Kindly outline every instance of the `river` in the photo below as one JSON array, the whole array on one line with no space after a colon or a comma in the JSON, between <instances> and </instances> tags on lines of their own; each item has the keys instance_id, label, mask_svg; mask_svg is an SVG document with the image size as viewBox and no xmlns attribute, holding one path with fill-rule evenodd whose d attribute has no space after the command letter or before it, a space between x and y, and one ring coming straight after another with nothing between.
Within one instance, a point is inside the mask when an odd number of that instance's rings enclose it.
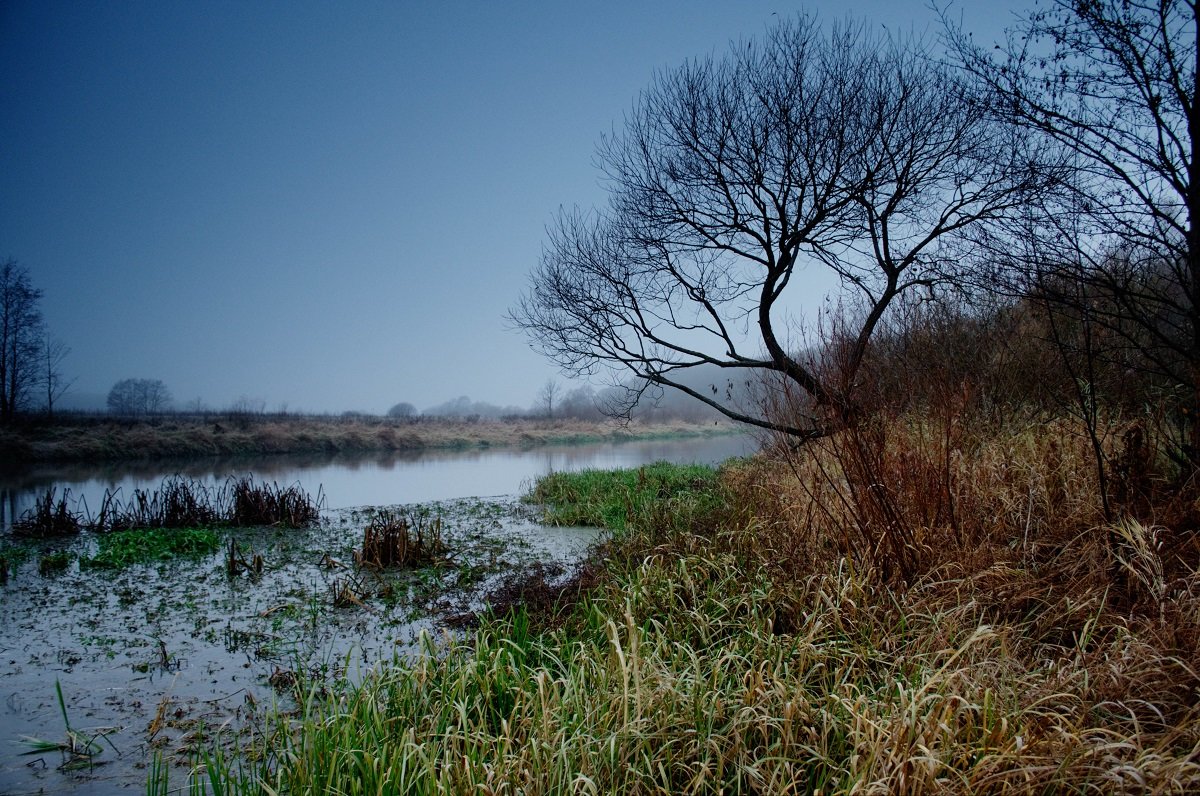
<instances>
[{"instance_id":1,"label":"river","mask_svg":"<svg viewBox=\"0 0 1200 796\"><path fill-rule=\"evenodd\" d=\"M18 474L0 475L0 529L7 530L14 520L33 507L35 500L53 488L58 496L69 491L70 505L78 511L97 510L108 491L128 497L134 489L155 489L165 477L178 474L212 486L245 475L286 486L296 483L314 495L321 489L328 508L402 504L469 497L517 495L538 477L554 471L634 467L656 461L711 464L753 452L758 444L745 434L720 436L544 446L525 449L487 448L382 453L282 455L159 462L122 462L113 464L44 466Z\"/></svg>"},{"instance_id":2,"label":"river","mask_svg":"<svg viewBox=\"0 0 1200 796\"><path fill-rule=\"evenodd\" d=\"M212 553L110 570L85 566L100 542L94 534L32 542L0 533L0 546L17 552L7 579L0 579L0 794L55 793L117 794L145 790L148 763L158 755L175 789L183 784L199 750L210 744L236 747L238 733L269 705L291 699L288 681L328 682L359 677L374 666L422 650L424 636L447 639L507 582L536 573L547 585L568 578L599 530L542 526L538 509L517 499L538 476L554 471L637 466L655 461L711 463L752 452L755 443L746 436L713 437L514 449L424 452L404 455L316 456L47 468L0 480L6 523L50 489L67 490L79 507L98 507L107 491L155 490L164 478L178 474L211 486L242 475L324 493L326 509L318 526L297 530L270 528L229 530ZM416 571L370 572L352 564L364 530L377 506L398 506L411 517L436 517L450 551L443 562ZM225 552L231 544L263 564L258 572L230 574ZM91 745L91 755L71 755L53 747L68 739L68 727ZM50 555L63 556L60 567L43 568Z\"/></svg>"}]
</instances>

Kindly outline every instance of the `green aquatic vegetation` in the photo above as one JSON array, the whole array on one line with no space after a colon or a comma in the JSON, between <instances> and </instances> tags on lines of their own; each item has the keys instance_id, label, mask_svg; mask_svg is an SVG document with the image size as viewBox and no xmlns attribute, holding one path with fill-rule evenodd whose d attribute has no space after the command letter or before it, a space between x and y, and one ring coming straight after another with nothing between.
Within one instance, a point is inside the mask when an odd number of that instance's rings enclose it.
<instances>
[{"instance_id":1,"label":"green aquatic vegetation","mask_svg":"<svg viewBox=\"0 0 1200 796\"><path fill-rule=\"evenodd\" d=\"M204 528L159 529L117 531L99 536L99 550L93 557L81 559L81 566L89 568L103 568L120 569L135 564L169 560L177 557L202 555L214 552L220 547L220 536L216 531Z\"/></svg>"},{"instance_id":2,"label":"green aquatic vegetation","mask_svg":"<svg viewBox=\"0 0 1200 796\"><path fill-rule=\"evenodd\" d=\"M691 518L715 514L725 503L718 470L705 465L684 465L659 462L634 470L587 470L571 473L553 473L539 480L526 499L546 506L544 520L547 524L568 526L587 525L621 531L633 524L660 524L664 513L678 516L680 522L687 524Z\"/></svg>"},{"instance_id":3,"label":"green aquatic vegetation","mask_svg":"<svg viewBox=\"0 0 1200 796\"><path fill-rule=\"evenodd\" d=\"M0 585L6 583L10 573L18 567L28 557L30 552L28 548L21 545L14 545L0 541Z\"/></svg>"},{"instance_id":4,"label":"green aquatic vegetation","mask_svg":"<svg viewBox=\"0 0 1200 796\"><path fill-rule=\"evenodd\" d=\"M39 573L43 576L48 576L58 574L65 571L71 560L71 554L67 551L54 551L56 552L46 553L40 557L38 567Z\"/></svg>"}]
</instances>

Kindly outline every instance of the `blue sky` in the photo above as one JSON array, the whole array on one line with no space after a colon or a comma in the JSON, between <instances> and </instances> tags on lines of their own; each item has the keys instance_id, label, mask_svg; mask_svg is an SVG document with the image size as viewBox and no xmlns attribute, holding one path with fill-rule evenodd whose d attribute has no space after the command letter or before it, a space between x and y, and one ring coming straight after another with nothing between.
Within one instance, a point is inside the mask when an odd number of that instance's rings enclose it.
<instances>
[{"instance_id":1,"label":"blue sky","mask_svg":"<svg viewBox=\"0 0 1200 796\"><path fill-rule=\"evenodd\" d=\"M73 349L63 366L77 393L103 394L122 377L162 378L180 405L198 399L215 408L245 397L273 409L381 412L400 400L423 408L463 394L498 404L528 406L553 371L504 320L540 253L546 225L560 205L590 206L604 201L592 154L599 136L617 125L654 72L692 57L724 52L732 40L758 35L778 16L807 8L830 22L850 12L899 30L937 33L937 24L924 2L683 2L60 2L3 0L0 17L0 257L18 259L45 293L43 308L52 333ZM960 3L966 25L994 38L1013 5ZM821 282L798 286L819 299Z\"/></svg>"}]
</instances>

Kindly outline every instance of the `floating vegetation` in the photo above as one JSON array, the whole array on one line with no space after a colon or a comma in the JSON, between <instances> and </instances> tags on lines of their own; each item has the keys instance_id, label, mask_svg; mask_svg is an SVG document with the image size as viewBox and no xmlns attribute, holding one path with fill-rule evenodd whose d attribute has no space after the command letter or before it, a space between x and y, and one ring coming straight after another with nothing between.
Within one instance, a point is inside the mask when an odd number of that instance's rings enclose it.
<instances>
[{"instance_id":1,"label":"floating vegetation","mask_svg":"<svg viewBox=\"0 0 1200 796\"><path fill-rule=\"evenodd\" d=\"M171 559L184 555L202 555L216 551L220 544L218 534L211 529L197 528L173 529L159 528L153 529L118 531L102 535L98 538L99 549L94 557L80 559L80 567L121 569L130 565Z\"/></svg>"},{"instance_id":2,"label":"floating vegetation","mask_svg":"<svg viewBox=\"0 0 1200 796\"><path fill-rule=\"evenodd\" d=\"M13 533L20 536L35 538L70 535L79 532L81 524L79 515L68 508L69 490L64 490L61 496L56 497L56 490L52 488L36 500L34 509L26 512L12 524Z\"/></svg>"},{"instance_id":3,"label":"floating vegetation","mask_svg":"<svg viewBox=\"0 0 1200 796\"><path fill-rule=\"evenodd\" d=\"M389 511L381 511L373 517L364 530L363 544L361 550L355 552L355 563L361 566L376 568L425 566L441 560L447 551L442 538L442 523L440 517L430 518L415 516L408 517Z\"/></svg>"},{"instance_id":4,"label":"floating vegetation","mask_svg":"<svg viewBox=\"0 0 1200 796\"><path fill-rule=\"evenodd\" d=\"M65 571L69 564L71 559L70 553L66 551L55 551L57 552L48 553L40 557L38 564L38 572L43 576L57 575Z\"/></svg>"}]
</instances>

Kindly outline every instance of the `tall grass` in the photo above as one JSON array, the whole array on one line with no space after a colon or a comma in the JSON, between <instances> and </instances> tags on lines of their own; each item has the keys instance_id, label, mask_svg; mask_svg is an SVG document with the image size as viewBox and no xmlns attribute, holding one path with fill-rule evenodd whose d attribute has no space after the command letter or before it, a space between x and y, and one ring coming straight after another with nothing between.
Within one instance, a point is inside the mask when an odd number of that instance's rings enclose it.
<instances>
[{"instance_id":1,"label":"tall grass","mask_svg":"<svg viewBox=\"0 0 1200 796\"><path fill-rule=\"evenodd\" d=\"M13 530L19 536L38 537L73 534L85 529L109 533L140 529L184 529L214 526L242 527L276 525L298 528L318 522L324 499L320 490L314 498L297 483L289 486L256 482L252 477L230 478L222 485L210 487L199 481L174 476L165 479L156 489L134 489L128 497L122 497L120 491L106 491L96 515L92 515L86 506L76 510L69 508L67 492L56 499L55 489L49 490L36 501L35 507L13 523Z\"/></svg>"},{"instance_id":2,"label":"tall grass","mask_svg":"<svg viewBox=\"0 0 1200 796\"><path fill-rule=\"evenodd\" d=\"M622 527L603 550L603 576L564 623L539 633L536 618L519 611L486 619L474 636L426 641L424 654L383 665L357 685L309 682L296 712L280 711L256 736L239 767L205 768L200 788L216 783L233 793L334 791L349 793L1191 793L1200 789L1200 575L1179 531L1127 519L1116 525L1094 524L1100 510L1088 494L1089 451L1067 428L1010 428L963 436L933 488L915 446L931 429L910 421L888 426L877 473L917 549L907 581L884 577L871 549L847 542L879 519L860 511L839 472L838 450L814 449L809 458L759 459L679 481L633 472L548 479L534 492L564 508ZM667 512L687 495L691 505L724 501L715 511ZM954 518L945 513L946 486L953 499ZM864 528L839 532L836 524L860 523Z\"/></svg>"},{"instance_id":3,"label":"tall grass","mask_svg":"<svg viewBox=\"0 0 1200 796\"><path fill-rule=\"evenodd\" d=\"M553 473L539 480L527 498L546 507L543 519L547 524L570 526L588 525L621 531L632 525L657 528L667 525L714 521L727 504L718 475L712 468L699 465L674 465L664 461L631 470L588 470L572 473Z\"/></svg>"}]
</instances>

